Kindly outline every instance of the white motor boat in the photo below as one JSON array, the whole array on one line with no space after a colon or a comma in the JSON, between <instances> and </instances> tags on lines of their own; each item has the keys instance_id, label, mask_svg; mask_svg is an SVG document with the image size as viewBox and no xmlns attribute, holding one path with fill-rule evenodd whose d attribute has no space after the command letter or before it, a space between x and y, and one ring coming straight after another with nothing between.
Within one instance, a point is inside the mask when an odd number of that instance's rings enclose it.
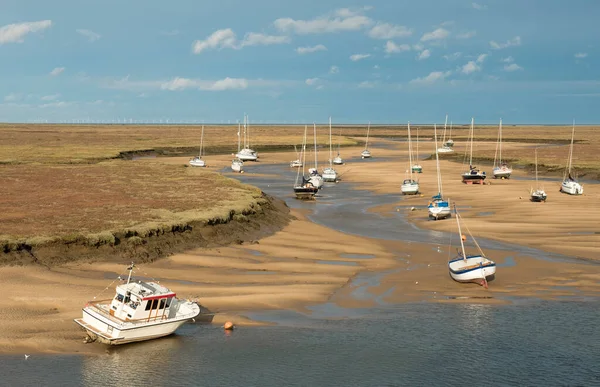
<instances>
[{"instance_id":1,"label":"white motor boat","mask_svg":"<svg viewBox=\"0 0 600 387\"><path fill-rule=\"evenodd\" d=\"M243 161L238 158L236 158L232 160L232 162L231 167L234 172L239 172L240 174L243 170L243 165L244 165Z\"/></svg>"},{"instance_id":2,"label":"white motor boat","mask_svg":"<svg viewBox=\"0 0 600 387\"><path fill-rule=\"evenodd\" d=\"M571 173L572 165L573 152L574 132L574 124L573 122L572 136L569 154L567 167L565 173L565 177L561 185L560 191L572 195L579 195L583 194L583 189L582 184L578 183L576 179L572 177Z\"/></svg>"},{"instance_id":3,"label":"white motor boat","mask_svg":"<svg viewBox=\"0 0 600 387\"><path fill-rule=\"evenodd\" d=\"M189 163L191 166L198 167L205 167L206 165L205 161L199 156L195 156L194 158L189 161Z\"/></svg>"},{"instance_id":4,"label":"white motor boat","mask_svg":"<svg viewBox=\"0 0 600 387\"><path fill-rule=\"evenodd\" d=\"M140 281L132 282L131 277L134 266L133 264L128 268L129 274L127 283L116 286L116 296L112 299L97 301L89 301L83 309L83 317L73 320L87 332L88 341L98 341L106 344L115 345L148 340L169 335L175 332L184 323L193 319L200 314L200 307L196 302L179 300L174 292L157 283Z\"/></svg>"},{"instance_id":5,"label":"white motor boat","mask_svg":"<svg viewBox=\"0 0 600 387\"><path fill-rule=\"evenodd\" d=\"M448 264L450 276L457 282L474 282L487 287L488 280L495 278L496 266L495 262L485 257L478 244L471 235L480 253L475 255L466 255L464 243L466 240L466 236L462 234L461 230L460 221L461 217L457 211L455 205L455 215L457 222L459 237L460 235L461 250L456 258L450 260Z\"/></svg>"}]
</instances>

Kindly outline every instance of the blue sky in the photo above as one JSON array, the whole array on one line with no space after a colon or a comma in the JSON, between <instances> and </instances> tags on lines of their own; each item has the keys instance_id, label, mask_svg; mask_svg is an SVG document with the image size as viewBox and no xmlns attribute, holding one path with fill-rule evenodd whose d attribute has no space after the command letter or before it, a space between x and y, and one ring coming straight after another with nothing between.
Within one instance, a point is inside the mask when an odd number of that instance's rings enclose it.
<instances>
[{"instance_id":1,"label":"blue sky","mask_svg":"<svg viewBox=\"0 0 600 387\"><path fill-rule=\"evenodd\" d=\"M2 0L0 12L0 121L14 122L92 120L160 120L200 122L235 122L247 112L252 122L325 122L330 114L335 122L366 123L442 122L446 113L454 123L467 123L473 115L477 123L495 123L502 117L505 123L600 123L600 43L596 17L600 14L599 0L477 0L409 0L357 2L345 1L222 0L218 1L92 0Z\"/></svg>"}]
</instances>

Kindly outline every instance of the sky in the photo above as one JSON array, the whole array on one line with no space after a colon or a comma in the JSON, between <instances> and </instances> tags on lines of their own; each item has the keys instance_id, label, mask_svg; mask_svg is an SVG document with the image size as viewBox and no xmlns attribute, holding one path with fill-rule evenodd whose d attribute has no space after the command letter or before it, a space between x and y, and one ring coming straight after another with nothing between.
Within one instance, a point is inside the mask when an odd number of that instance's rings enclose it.
<instances>
[{"instance_id":1,"label":"sky","mask_svg":"<svg viewBox=\"0 0 600 387\"><path fill-rule=\"evenodd\" d=\"M446 113L454 123L467 124L473 116L476 123L533 124L600 123L600 30L596 20L600 12L600 1L592 0L419 0L376 0L359 3L348 0L315 1L248 0L143 0L1 0L0 5L0 122L72 122L77 121L226 123L241 120L246 112L253 123L301 123L326 122L330 115L334 123L443 123Z\"/></svg>"}]
</instances>

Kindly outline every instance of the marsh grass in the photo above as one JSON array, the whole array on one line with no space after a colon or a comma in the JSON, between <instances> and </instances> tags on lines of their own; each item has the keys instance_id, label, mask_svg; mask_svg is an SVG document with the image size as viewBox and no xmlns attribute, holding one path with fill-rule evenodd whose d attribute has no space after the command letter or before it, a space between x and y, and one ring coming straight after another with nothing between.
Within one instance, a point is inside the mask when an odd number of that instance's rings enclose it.
<instances>
[{"instance_id":1,"label":"marsh grass","mask_svg":"<svg viewBox=\"0 0 600 387\"><path fill-rule=\"evenodd\" d=\"M29 164L5 166L0 166L0 172L4 178L0 200L0 250L9 251L26 246L37 246L54 243L86 245L92 247L107 245L112 246L124 239L131 243L136 240L130 238L144 238L171 232L185 232L193 224L212 224L226 222L235 217L261 212L261 204L267 202L260 190L204 169L187 168L183 166L119 160L114 160L95 164L50 166Z\"/></svg>"}]
</instances>

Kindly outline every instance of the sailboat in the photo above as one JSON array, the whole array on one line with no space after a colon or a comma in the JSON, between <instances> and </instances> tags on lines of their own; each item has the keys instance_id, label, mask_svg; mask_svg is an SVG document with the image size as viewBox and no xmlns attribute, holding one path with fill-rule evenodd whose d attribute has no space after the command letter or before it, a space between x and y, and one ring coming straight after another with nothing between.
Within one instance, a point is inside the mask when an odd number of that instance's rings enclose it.
<instances>
[{"instance_id":1,"label":"sailboat","mask_svg":"<svg viewBox=\"0 0 600 387\"><path fill-rule=\"evenodd\" d=\"M437 181L438 189L438 194L433 196L431 201L428 206L428 212L429 218L435 220L447 218L451 216L451 211L448 200L443 199L442 186L441 173L439 164L439 160L437 142L437 129L434 123L434 136L436 156Z\"/></svg>"},{"instance_id":2,"label":"sailboat","mask_svg":"<svg viewBox=\"0 0 600 387\"><path fill-rule=\"evenodd\" d=\"M368 144L370 128L370 121L368 124L367 132L367 136L365 145L365 149L362 151L361 156L363 159L366 158L371 158L371 153L368 149Z\"/></svg>"},{"instance_id":3,"label":"sailboat","mask_svg":"<svg viewBox=\"0 0 600 387\"><path fill-rule=\"evenodd\" d=\"M572 163L573 153L573 148L575 123L573 122L572 136L571 141L569 154L567 167L565 171L565 175L560 189L561 192L573 195L579 195L583 194L583 189L582 185L573 178L571 174Z\"/></svg>"},{"instance_id":4,"label":"sailboat","mask_svg":"<svg viewBox=\"0 0 600 387\"><path fill-rule=\"evenodd\" d=\"M411 165L413 166L411 168L413 173L422 173L422 166L418 163L419 155L418 144L419 146L419 129L417 126L417 137L416 144L415 163Z\"/></svg>"},{"instance_id":5,"label":"sailboat","mask_svg":"<svg viewBox=\"0 0 600 387\"><path fill-rule=\"evenodd\" d=\"M325 168L322 175L324 181L327 182L336 182L337 180L337 173L335 169L333 168L332 149L331 125L331 117L329 117L329 167Z\"/></svg>"},{"instance_id":6,"label":"sailboat","mask_svg":"<svg viewBox=\"0 0 600 387\"><path fill-rule=\"evenodd\" d=\"M537 150L537 146L535 149L535 174L536 190L531 189L531 201L534 202L545 202L547 198L547 195L543 189L539 187L538 180L538 171Z\"/></svg>"},{"instance_id":7,"label":"sailboat","mask_svg":"<svg viewBox=\"0 0 600 387\"><path fill-rule=\"evenodd\" d=\"M473 144L474 118L472 118L469 137L470 135L469 166L469 171L462 174L462 179L463 183L471 184L475 183L476 184L483 184L486 177L486 173L480 170L472 164Z\"/></svg>"},{"instance_id":8,"label":"sailboat","mask_svg":"<svg viewBox=\"0 0 600 387\"><path fill-rule=\"evenodd\" d=\"M467 238L461 231L461 218L454 204L454 210L458 228L458 232L460 237L461 249L458 253L458 257L450 260L448 264L450 276L457 282L475 282L487 288L487 282L495 277L496 267L495 262L487 258L473 236L469 233L475 245L479 251L479 254L467 255L464 244Z\"/></svg>"},{"instance_id":9,"label":"sailboat","mask_svg":"<svg viewBox=\"0 0 600 387\"><path fill-rule=\"evenodd\" d=\"M203 143L204 125L202 127L201 136L201 140L200 144L199 155L190 160L189 163L191 166L198 167L205 167L206 165L205 161L202 158L203 147Z\"/></svg>"},{"instance_id":10,"label":"sailboat","mask_svg":"<svg viewBox=\"0 0 600 387\"><path fill-rule=\"evenodd\" d=\"M314 148L315 164L314 168L309 168L309 180L315 187L319 189L323 186L324 182L323 177L319 174L318 169L318 159L317 144L316 129L316 125L317 124L313 123L314 143Z\"/></svg>"},{"instance_id":11,"label":"sailboat","mask_svg":"<svg viewBox=\"0 0 600 387\"><path fill-rule=\"evenodd\" d=\"M451 148L454 146L454 142L452 139L452 131L453 125L451 120L450 127L450 128L448 140L445 141L444 144L447 147Z\"/></svg>"},{"instance_id":12,"label":"sailboat","mask_svg":"<svg viewBox=\"0 0 600 387\"><path fill-rule=\"evenodd\" d=\"M243 162L240 158L236 156L232 161L231 167L234 172L238 172L241 173L243 172L243 167L244 163ZM237 154L241 153L240 152L241 144L241 127L239 121L238 124L238 130L237 134L238 140L238 150Z\"/></svg>"},{"instance_id":13,"label":"sailboat","mask_svg":"<svg viewBox=\"0 0 600 387\"><path fill-rule=\"evenodd\" d=\"M243 132L244 142L244 148L239 151L236 155L236 157L243 161L257 161L258 155L255 151L250 148L250 127L248 117L245 113L244 115L244 128Z\"/></svg>"},{"instance_id":14,"label":"sailboat","mask_svg":"<svg viewBox=\"0 0 600 387\"><path fill-rule=\"evenodd\" d=\"M512 169L507 163L502 161L502 119L500 119L499 127L498 136L494 161L493 175L495 177L493 178L508 179L512 173Z\"/></svg>"},{"instance_id":15,"label":"sailboat","mask_svg":"<svg viewBox=\"0 0 600 387\"><path fill-rule=\"evenodd\" d=\"M447 114L445 120L444 129L442 143L442 147L438 149L439 154L440 153L450 153L454 152L454 151L451 146L449 146L447 141L446 140L446 131L448 118ZM454 143L452 140L452 147Z\"/></svg>"},{"instance_id":16,"label":"sailboat","mask_svg":"<svg viewBox=\"0 0 600 387\"><path fill-rule=\"evenodd\" d=\"M312 182L304 176L304 169L306 154L306 139L307 127L305 124L305 129L304 134L302 150L301 149L302 168L298 169L295 183L293 188L297 199L305 200L309 199L313 199L318 191L318 188L314 186ZM299 174L301 170L302 174ZM301 181L300 176L302 176Z\"/></svg>"},{"instance_id":17,"label":"sailboat","mask_svg":"<svg viewBox=\"0 0 600 387\"><path fill-rule=\"evenodd\" d=\"M407 126L408 135L409 161L409 168L407 172L409 172L409 178L404 180L401 186L401 191L403 195L410 194L417 194L419 191L419 185L418 181L413 179L412 160L412 147L410 127L410 121Z\"/></svg>"},{"instance_id":18,"label":"sailboat","mask_svg":"<svg viewBox=\"0 0 600 387\"><path fill-rule=\"evenodd\" d=\"M301 153L298 153L297 148L296 150L296 145L294 145L295 152L297 157L297 159L290 162L290 167L293 168L302 167L303 164L301 160Z\"/></svg>"},{"instance_id":19,"label":"sailboat","mask_svg":"<svg viewBox=\"0 0 600 387\"><path fill-rule=\"evenodd\" d=\"M335 158L333 158L333 164L336 165L342 165L344 164L343 160L340 155L341 139L341 133L342 129L340 126L340 130L338 138L338 147L337 154Z\"/></svg>"}]
</instances>

